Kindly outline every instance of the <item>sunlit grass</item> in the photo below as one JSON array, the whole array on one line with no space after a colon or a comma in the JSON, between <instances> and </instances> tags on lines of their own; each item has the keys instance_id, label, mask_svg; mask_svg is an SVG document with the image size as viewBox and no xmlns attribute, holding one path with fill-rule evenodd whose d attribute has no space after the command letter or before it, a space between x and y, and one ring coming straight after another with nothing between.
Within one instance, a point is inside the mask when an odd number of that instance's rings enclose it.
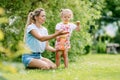
<instances>
[{"instance_id":1,"label":"sunlit grass","mask_svg":"<svg viewBox=\"0 0 120 80\"><path fill-rule=\"evenodd\" d=\"M89 55L77 57L76 58L77 61L75 62L71 62L69 63L69 67L68 69L64 69L64 65L62 64L59 69L53 70L25 70L23 67L23 65L21 65L21 69L22 68L19 73L12 74L10 73L3 73L2 75L8 80L119 80L120 78L120 55L116 55L100 54L89 54ZM19 64L18 66L20 67Z\"/></svg>"}]
</instances>

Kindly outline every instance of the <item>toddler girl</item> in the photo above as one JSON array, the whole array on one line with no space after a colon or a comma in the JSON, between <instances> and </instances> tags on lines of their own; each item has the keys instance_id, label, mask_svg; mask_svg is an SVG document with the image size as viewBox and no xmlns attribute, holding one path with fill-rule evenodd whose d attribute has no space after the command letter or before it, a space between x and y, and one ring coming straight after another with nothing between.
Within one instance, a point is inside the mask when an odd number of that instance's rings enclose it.
<instances>
[{"instance_id":1,"label":"toddler girl","mask_svg":"<svg viewBox=\"0 0 120 80\"><path fill-rule=\"evenodd\" d=\"M64 31L69 33L61 36L58 36L58 38L57 36L55 45L56 51L56 62L57 68L60 64L60 58L61 54L64 60L64 64L66 69L68 66L68 51L70 48L70 37L72 33L72 32L74 29L78 31L80 30L79 25L80 27L80 23L78 20L75 26L75 24L70 22L70 21L73 17L73 14L71 10L69 9L62 9L60 14L62 22L61 20L61 22L57 24L55 30L56 28L56 32L60 30L64 30Z\"/></svg>"}]
</instances>

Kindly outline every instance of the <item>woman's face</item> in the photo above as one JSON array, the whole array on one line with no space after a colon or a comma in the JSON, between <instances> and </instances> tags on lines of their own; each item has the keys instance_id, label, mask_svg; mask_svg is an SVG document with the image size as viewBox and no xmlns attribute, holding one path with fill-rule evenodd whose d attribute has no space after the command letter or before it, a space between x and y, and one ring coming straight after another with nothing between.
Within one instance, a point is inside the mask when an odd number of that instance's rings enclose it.
<instances>
[{"instance_id":1,"label":"woman's face","mask_svg":"<svg viewBox=\"0 0 120 80\"><path fill-rule=\"evenodd\" d=\"M45 22L46 18L46 16L45 11L41 11L40 15L37 17L37 21L41 24L43 24Z\"/></svg>"}]
</instances>

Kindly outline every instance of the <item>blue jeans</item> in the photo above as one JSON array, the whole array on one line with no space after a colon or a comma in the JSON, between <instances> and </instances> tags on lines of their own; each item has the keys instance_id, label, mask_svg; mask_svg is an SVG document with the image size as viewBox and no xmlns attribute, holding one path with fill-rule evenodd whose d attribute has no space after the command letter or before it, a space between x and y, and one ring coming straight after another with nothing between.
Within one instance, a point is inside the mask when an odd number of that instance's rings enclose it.
<instances>
[{"instance_id":1,"label":"blue jeans","mask_svg":"<svg viewBox=\"0 0 120 80\"><path fill-rule=\"evenodd\" d=\"M34 52L31 54L23 54L22 57L22 63L23 63L25 67L29 67L28 66L32 59L40 59L42 57L40 52Z\"/></svg>"}]
</instances>

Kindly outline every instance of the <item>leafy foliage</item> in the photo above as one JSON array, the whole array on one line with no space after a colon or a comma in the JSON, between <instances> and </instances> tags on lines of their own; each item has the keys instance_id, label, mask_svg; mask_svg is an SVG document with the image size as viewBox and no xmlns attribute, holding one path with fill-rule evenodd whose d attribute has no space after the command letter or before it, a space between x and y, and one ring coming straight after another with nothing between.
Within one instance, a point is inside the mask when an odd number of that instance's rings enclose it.
<instances>
[{"instance_id":1,"label":"leafy foliage","mask_svg":"<svg viewBox=\"0 0 120 80\"><path fill-rule=\"evenodd\" d=\"M22 49L18 49L18 45L19 43L23 44L21 42L23 38L24 32L24 28L26 21L28 13L36 8L41 7L45 9L46 11L47 16L47 20L44 26L47 27L50 34L54 33L56 24L61 21L60 18L59 13L62 8L69 8L73 11L74 15L74 19L71 21L74 23L78 20L80 20L81 26L81 30L80 32L76 32L74 31L72 36L71 39L71 45L70 56L82 54L86 53L86 46L91 46L92 44L93 34L90 34L89 31L91 25L92 25L96 28L93 29L96 30L98 26L97 26L95 21L101 17L101 10L104 6L103 7L104 0L99 1L95 3L94 3L95 1L81 0L53 0L32 0L2 0L0 1L0 5L5 11L4 17L8 18L6 23L1 22L3 23L0 24L0 28L4 33L5 37L4 39L6 40L1 41L1 45L3 45L5 49L8 49L8 52L3 52L2 50L2 53L11 54L13 55L20 54L16 56L21 56L19 55L25 52L18 51ZM55 39L51 40L50 41L50 45L54 46ZM52 58L51 55L53 54L51 54L47 53L43 55L46 56L50 58ZM49 56L47 55L49 54Z\"/></svg>"},{"instance_id":2,"label":"leafy foliage","mask_svg":"<svg viewBox=\"0 0 120 80\"><path fill-rule=\"evenodd\" d=\"M106 0L106 7L102 9L104 10L103 15L110 17L107 21L106 19L106 23L109 19L109 23L111 21L112 22L116 22L118 27L118 31L112 42L119 43L120 44L119 40L120 34L120 21L119 23L120 19L120 13L119 15L120 11L120 5L119 7L120 3L119 0L110 0L112 1ZM109 14L111 15L108 15Z\"/></svg>"}]
</instances>

